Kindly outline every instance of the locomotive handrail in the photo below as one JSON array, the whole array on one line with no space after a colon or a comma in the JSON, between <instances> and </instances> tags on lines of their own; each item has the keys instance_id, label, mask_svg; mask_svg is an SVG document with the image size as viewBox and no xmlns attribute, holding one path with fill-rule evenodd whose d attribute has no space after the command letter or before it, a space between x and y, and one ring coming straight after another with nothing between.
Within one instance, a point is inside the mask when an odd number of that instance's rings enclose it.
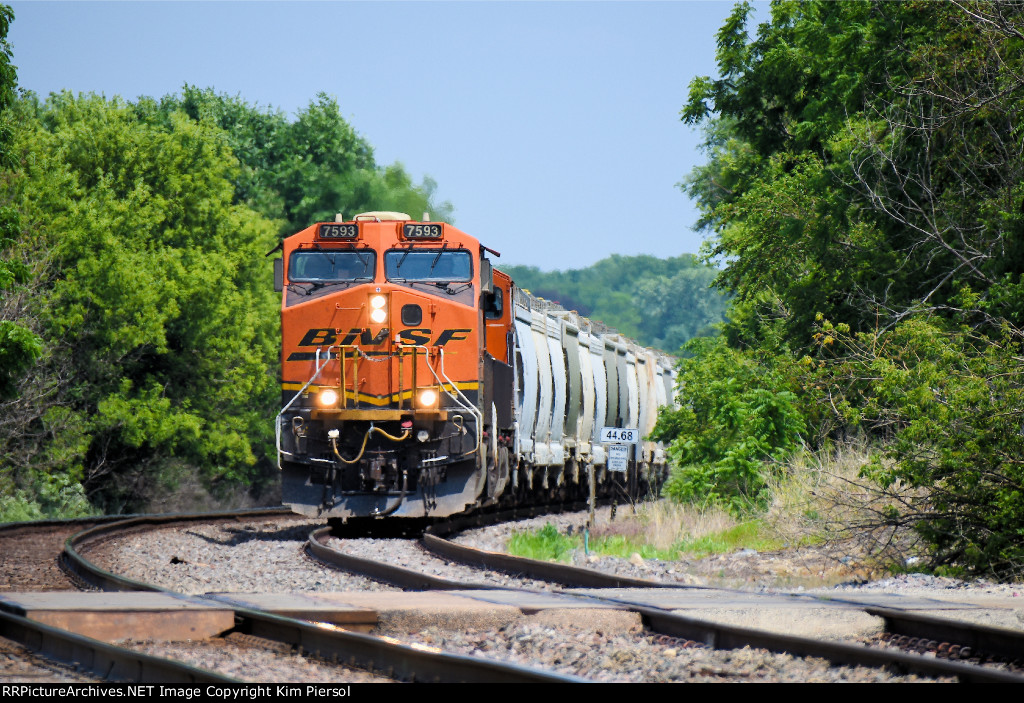
<instances>
[{"instance_id":1,"label":"locomotive handrail","mask_svg":"<svg viewBox=\"0 0 1024 703\"><path fill-rule=\"evenodd\" d=\"M476 418L476 425L477 443L473 450L464 454L473 454L479 451L482 441L482 434L483 416L482 411L475 407L450 378L446 374L444 368L444 350L439 348L440 354L440 368L441 374L461 399L465 406ZM449 396L456 398L450 392Z\"/></svg>"},{"instance_id":2,"label":"locomotive handrail","mask_svg":"<svg viewBox=\"0 0 1024 703\"><path fill-rule=\"evenodd\" d=\"M363 354L361 349L355 345L335 345L328 348L328 357L330 352L336 346L338 350L339 366L339 385L341 392L340 396L341 408L348 408L346 391L347 381L346 367L345 362L348 357L346 350L351 348L353 351L352 357L353 363L353 400L355 407L359 407L358 391L359 361Z\"/></svg>"},{"instance_id":3,"label":"locomotive handrail","mask_svg":"<svg viewBox=\"0 0 1024 703\"><path fill-rule=\"evenodd\" d=\"M321 347L317 347L315 354L315 371L308 381L303 386L289 401L278 414L275 419L275 435L278 460L277 462L279 470L283 470L281 463L281 456L284 453L281 446L281 425L280 421L282 416L291 406L306 390L320 374L330 360L330 349L333 348L329 346L323 364L319 363Z\"/></svg>"},{"instance_id":4,"label":"locomotive handrail","mask_svg":"<svg viewBox=\"0 0 1024 703\"><path fill-rule=\"evenodd\" d=\"M418 389L417 380L417 345L410 345L398 344L398 385L397 402L399 409L404 408L403 389L403 370L404 366L403 359L405 350L411 349L412 353L411 368L410 403L410 408L415 409L416 399L416 394ZM429 355L427 359L429 366Z\"/></svg>"},{"instance_id":5,"label":"locomotive handrail","mask_svg":"<svg viewBox=\"0 0 1024 703\"><path fill-rule=\"evenodd\" d=\"M448 390L446 386L429 362L430 354L430 349L424 345L400 345L399 349L423 349L426 357L426 367L431 373L439 388L455 401L461 409L471 413L476 419L476 445L471 451L462 453L464 456L476 453L479 449L482 439L482 412L474 406L458 387L447 375L444 370L444 349L439 347L438 350L440 362L441 375L455 393ZM415 372L415 350L413 371ZM401 395L401 389L399 389L399 398ZM415 393L415 386L412 391Z\"/></svg>"}]
</instances>

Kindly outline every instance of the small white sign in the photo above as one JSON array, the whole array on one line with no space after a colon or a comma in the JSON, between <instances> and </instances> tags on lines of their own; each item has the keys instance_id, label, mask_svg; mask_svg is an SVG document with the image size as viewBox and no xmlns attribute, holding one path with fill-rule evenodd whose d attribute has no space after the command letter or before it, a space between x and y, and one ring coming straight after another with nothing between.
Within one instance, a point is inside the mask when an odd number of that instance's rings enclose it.
<instances>
[{"instance_id":1,"label":"small white sign","mask_svg":"<svg viewBox=\"0 0 1024 703\"><path fill-rule=\"evenodd\" d=\"M638 428L625 428L603 427L601 431L600 438L600 443L622 443L635 444L639 442L640 438L640 434Z\"/></svg>"},{"instance_id":2,"label":"small white sign","mask_svg":"<svg viewBox=\"0 0 1024 703\"><path fill-rule=\"evenodd\" d=\"M626 472L628 468L628 463L629 447L624 444L615 444L608 447L608 470L614 472Z\"/></svg>"}]
</instances>

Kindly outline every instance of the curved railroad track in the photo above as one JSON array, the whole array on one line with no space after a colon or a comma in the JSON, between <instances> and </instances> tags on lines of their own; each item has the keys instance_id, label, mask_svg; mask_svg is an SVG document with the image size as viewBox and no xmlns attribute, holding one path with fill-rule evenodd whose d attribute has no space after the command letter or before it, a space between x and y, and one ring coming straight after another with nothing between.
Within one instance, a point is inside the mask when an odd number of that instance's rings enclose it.
<instances>
[{"instance_id":1,"label":"curved railroad track","mask_svg":"<svg viewBox=\"0 0 1024 703\"><path fill-rule=\"evenodd\" d=\"M144 654L52 627L11 612L5 602L0 610L0 644L5 656L4 679L11 681L25 680L36 681L43 676L63 681L125 681L143 683L232 683L238 680L177 662ZM50 520L27 523L11 523L0 525L0 565L4 579L0 586L0 593L32 592L41 593L65 591L86 585L63 567L62 548L72 534L95 527L118 522L124 517L97 517L71 520Z\"/></svg>"},{"instance_id":2,"label":"curved railroad track","mask_svg":"<svg viewBox=\"0 0 1024 703\"><path fill-rule=\"evenodd\" d=\"M846 607L861 607L887 623L882 638L887 649L826 642L805 638L779 635L688 618L648 604L606 594L570 594L575 598L587 598L605 608L628 609L642 617L646 632L675 649L710 646L722 649L754 647L806 657L821 657L835 664L870 666L934 677L952 677L964 681L1024 681L1018 674L976 665L982 660L1019 657L1021 650L1019 634L954 624L948 621L874 609L848 600ZM425 678L454 681L541 680L580 680L573 678L450 653L428 663L419 656L423 649L357 633L348 633L247 609L239 609L236 628L228 639L235 643L313 653L322 658L389 675L394 680L421 680ZM86 555L99 545L125 534L179 525L253 520L253 512L195 516L140 516L93 526L67 540L64 561L77 572L75 577L104 590L170 590L107 572L89 561ZM568 587L600 588L647 587L665 588L663 584L602 574L578 567L527 561L454 544L433 532L445 532L436 526L421 538L425 548L447 560L457 559L517 573L551 584L546 589L564 595ZM438 578L409 569L403 574L372 559L359 566L343 556L344 568L414 589L475 590L498 589L502 586ZM319 559L332 559L322 528L309 536L309 549ZM264 510L259 517L270 518L285 513ZM960 658L957 662L940 658L949 655Z\"/></svg>"},{"instance_id":3,"label":"curved railroad track","mask_svg":"<svg viewBox=\"0 0 1024 703\"><path fill-rule=\"evenodd\" d=\"M298 652L372 672L382 673L393 680L412 681L517 683L540 682L573 682L579 679L517 665L415 648L384 638L348 631L322 623L314 623L280 616L250 608L235 607L236 625L232 633L280 643ZM254 514L247 512L241 514L170 516L142 516L90 528L67 539L64 550L66 567L82 580L99 589L113 591L160 591L173 594L171 590L114 574L93 564L82 554L90 547L126 533L197 522L232 521L242 517L251 518ZM269 517L279 512L260 513L260 517Z\"/></svg>"},{"instance_id":4,"label":"curved railroad track","mask_svg":"<svg viewBox=\"0 0 1024 703\"><path fill-rule=\"evenodd\" d=\"M617 595L571 594L614 607L625 607L641 615L646 628L655 633L726 649L753 647L802 656L819 657L838 665L883 667L930 676L953 676L962 681L1010 681L1024 684L1024 633L926 616L891 608L881 608L852 599L828 599L828 605L841 604L883 619L884 631L877 646L851 645L720 624L685 616ZM647 588L687 588L699 590L720 590L631 578L566 564L534 560L457 544L440 536L455 534L464 524L429 527L419 542L424 550L442 558L480 569L500 571L520 578L550 582L564 588L606 589ZM458 581L438 577L402 566L354 556L329 545L330 527L312 531L307 547L314 556L337 567L409 589L497 589L502 588L476 580ZM794 600L826 602L814 595L791 595ZM987 663L1000 665L1000 670L978 666Z\"/></svg>"}]
</instances>

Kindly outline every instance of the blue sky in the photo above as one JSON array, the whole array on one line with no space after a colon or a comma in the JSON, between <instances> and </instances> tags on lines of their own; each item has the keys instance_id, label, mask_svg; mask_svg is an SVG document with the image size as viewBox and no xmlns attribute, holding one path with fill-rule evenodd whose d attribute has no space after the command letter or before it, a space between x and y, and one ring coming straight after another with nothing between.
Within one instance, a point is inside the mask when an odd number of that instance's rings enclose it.
<instances>
[{"instance_id":1,"label":"blue sky","mask_svg":"<svg viewBox=\"0 0 1024 703\"><path fill-rule=\"evenodd\" d=\"M546 270L584 267L611 254L671 256L698 251L702 236L692 230L697 211L676 185L702 159L699 134L678 120L691 77L715 73L714 37L733 2L11 2L16 16L9 35L20 86L44 96L63 89L132 99L178 92L185 83L206 87L293 114L322 91L337 98L346 119L373 145L379 164L401 161L418 182L425 175L437 181L439 198L453 202L455 224L502 254L499 264L532 264Z\"/></svg>"}]
</instances>

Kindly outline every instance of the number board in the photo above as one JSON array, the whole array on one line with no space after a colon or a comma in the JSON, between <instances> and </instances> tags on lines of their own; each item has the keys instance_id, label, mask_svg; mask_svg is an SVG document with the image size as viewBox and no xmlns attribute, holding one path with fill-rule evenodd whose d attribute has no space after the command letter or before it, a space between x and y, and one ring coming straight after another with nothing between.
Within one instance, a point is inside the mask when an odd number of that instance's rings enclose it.
<instances>
[{"instance_id":1,"label":"number board","mask_svg":"<svg viewBox=\"0 0 1024 703\"><path fill-rule=\"evenodd\" d=\"M635 444L639 442L640 438L640 434L638 428L625 428L603 427L601 431L600 438L600 443L622 443Z\"/></svg>"},{"instance_id":2,"label":"number board","mask_svg":"<svg viewBox=\"0 0 1024 703\"><path fill-rule=\"evenodd\" d=\"M614 472L625 472L628 468L628 464L629 446L622 444L615 444L608 447L608 470Z\"/></svg>"},{"instance_id":3,"label":"number board","mask_svg":"<svg viewBox=\"0 0 1024 703\"><path fill-rule=\"evenodd\" d=\"M358 226L355 224L320 224L318 234L321 239L356 239L358 236Z\"/></svg>"},{"instance_id":4,"label":"number board","mask_svg":"<svg viewBox=\"0 0 1024 703\"><path fill-rule=\"evenodd\" d=\"M403 227L403 237L406 239L440 239L442 236L442 226L439 224L405 224Z\"/></svg>"}]
</instances>

